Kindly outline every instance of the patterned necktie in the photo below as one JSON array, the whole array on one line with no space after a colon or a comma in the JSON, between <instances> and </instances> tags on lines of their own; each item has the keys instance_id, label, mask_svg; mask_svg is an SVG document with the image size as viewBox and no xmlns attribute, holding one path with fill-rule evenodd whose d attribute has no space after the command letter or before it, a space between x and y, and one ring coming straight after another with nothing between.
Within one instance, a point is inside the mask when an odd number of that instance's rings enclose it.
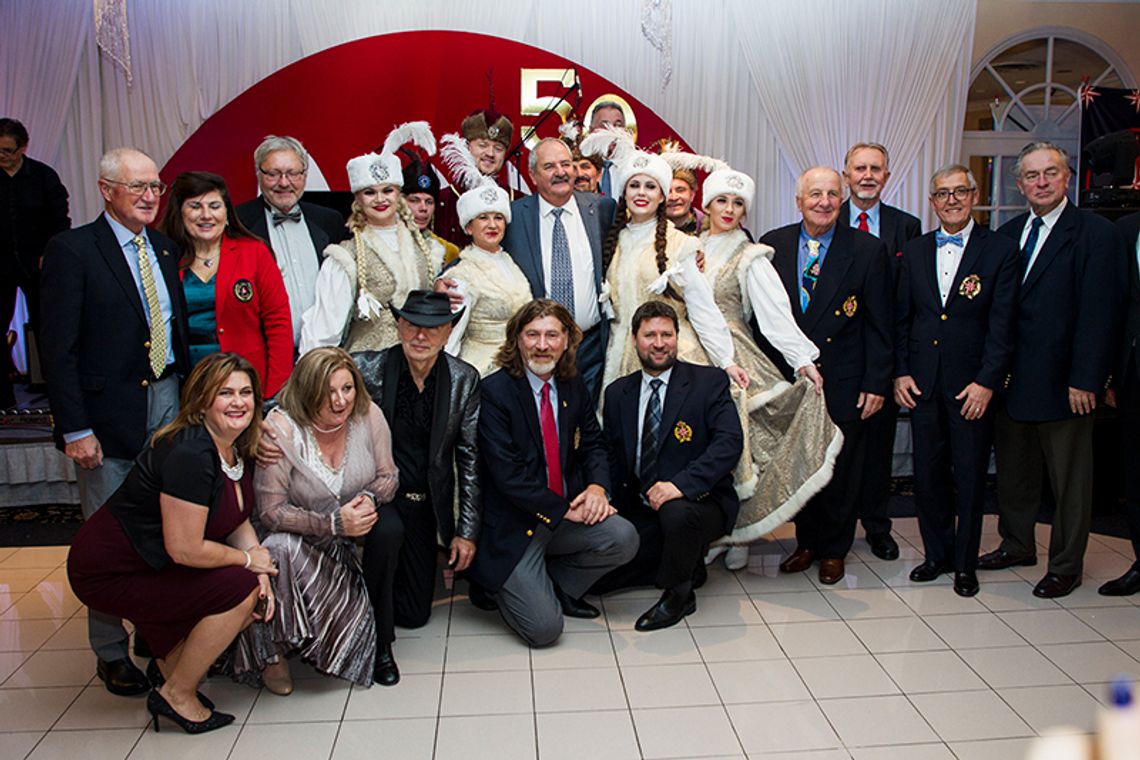
<instances>
[{"instance_id":1,"label":"patterned necktie","mask_svg":"<svg viewBox=\"0 0 1140 760\"><path fill-rule=\"evenodd\" d=\"M862 231L870 233L868 222L868 216L866 212L860 212L857 218L858 222L857 228Z\"/></svg>"},{"instance_id":2,"label":"patterned necktie","mask_svg":"<svg viewBox=\"0 0 1140 760\"><path fill-rule=\"evenodd\" d=\"M820 272L820 242L815 240L809 240L807 244L809 252L808 260L802 274L800 291L802 312L806 312L815 288Z\"/></svg>"},{"instance_id":3,"label":"patterned necktie","mask_svg":"<svg viewBox=\"0 0 1140 760\"><path fill-rule=\"evenodd\" d=\"M638 473L643 492L657 481L657 460L662 412L660 398L660 389L663 384L662 380L655 378L650 381L650 395L645 410L641 443L641 452Z\"/></svg>"},{"instance_id":4,"label":"patterned necktie","mask_svg":"<svg viewBox=\"0 0 1140 760\"><path fill-rule=\"evenodd\" d=\"M603 169L598 191L605 197L611 197L612 182L611 177L611 168L614 162L606 159L603 163Z\"/></svg>"},{"instance_id":5,"label":"patterned necktie","mask_svg":"<svg viewBox=\"0 0 1140 760\"><path fill-rule=\"evenodd\" d=\"M548 478L548 488L558 494L563 496L563 488L558 435L553 409L550 399L550 382L545 382L541 390L540 415L540 422L545 454Z\"/></svg>"},{"instance_id":6,"label":"patterned necktie","mask_svg":"<svg viewBox=\"0 0 1140 760\"><path fill-rule=\"evenodd\" d=\"M961 248L965 245L962 236L959 234L950 235L938 230L936 233L936 245L940 248L948 244Z\"/></svg>"},{"instance_id":7,"label":"patterned necktie","mask_svg":"<svg viewBox=\"0 0 1140 760\"><path fill-rule=\"evenodd\" d=\"M1024 246L1021 251L1021 263L1023 280L1027 277L1029 268L1036 246L1040 229L1043 224L1043 219L1038 216L1034 216L1031 223L1031 227Z\"/></svg>"},{"instance_id":8,"label":"patterned necktie","mask_svg":"<svg viewBox=\"0 0 1140 760\"><path fill-rule=\"evenodd\" d=\"M566 209L558 208L552 210L554 221L552 233L552 248L550 294L551 298L566 307L571 315L575 315L574 278L567 234L561 218Z\"/></svg>"},{"instance_id":9,"label":"patterned necktie","mask_svg":"<svg viewBox=\"0 0 1140 760\"><path fill-rule=\"evenodd\" d=\"M131 240L137 249L139 270L148 313L150 330L149 353L149 362L154 378L160 377L165 369L167 352L165 327L153 272L146 248L146 240L141 234Z\"/></svg>"}]
</instances>

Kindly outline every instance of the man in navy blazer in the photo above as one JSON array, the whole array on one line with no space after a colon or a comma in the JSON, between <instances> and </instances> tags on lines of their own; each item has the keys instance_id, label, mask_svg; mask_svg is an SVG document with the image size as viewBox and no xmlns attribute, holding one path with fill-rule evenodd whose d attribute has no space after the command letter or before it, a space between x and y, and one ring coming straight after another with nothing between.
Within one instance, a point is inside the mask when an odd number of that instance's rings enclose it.
<instances>
[{"instance_id":1,"label":"man in navy blazer","mask_svg":"<svg viewBox=\"0 0 1140 760\"><path fill-rule=\"evenodd\" d=\"M899 405L910 410L913 444L916 505L926 560L910 572L911 581L928 582L951 570L955 572L954 589L961 596L974 596L979 588L975 572L982 527L985 484L993 433L993 395L1004 380L1012 356L1019 267L1016 245L1008 238L975 223L971 215L977 196L977 183L967 167L953 163L937 171L931 179L931 204L942 225L939 229L907 243L903 250L896 302L895 365L894 396Z\"/></svg>"},{"instance_id":2,"label":"man in navy blazer","mask_svg":"<svg viewBox=\"0 0 1140 760\"><path fill-rule=\"evenodd\" d=\"M105 212L92 223L55 235L45 247L41 284L43 289L41 354L52 411L56 445L75 462L83 514L89 518L125 480L135 459L157 429L173 420L179 405L179 377L189 370L186 304L178 272L179 250L171 240L148 226L154 221L164 188L154 161L137 150L122 148L107 152L100 162L99 189L105 201ZM142 694L150 688L143 674L129 659L127 634L118 618L88 610L89 640L98 658L97 673L112 693L124 695Z\"/></svg>"},{"instance_id":3,"label":"man in navy blazer","mask_svg":"<svg viewBox=\"0 0 1140 760\"><path fill-rule=\"evenodd\" d=\"M611 475L618 512L635 524L641 543L636 557L601 580L598 586L610 590L629 586L653 584L665 590L660 600L638 619L636 629L646 631L672 626L696 610L694 576L703 569L703 557L709 543L732 531L740 506L731 475L742 453L743 435L740 420L729 391L729 377L720 369L677 361L678 318L673 308L662 301L647 301L636 310L631 320L633 339L643 369L612 382L605 391L604 430L609 447Z\"/></svg>"},{"instance_id":4,"label":"man in navy blazer","mask_svg":"<svg viewBox=\"0 0 1140 760\"><path fill-rule=\"evenodd\" d=\"M574 190L575 173L571 151L561 139L545 138L531 151L529 159L530 175L537 193L517 199L511 205L511 221L504 238L503 245L527 278L535 299L553 298L569 308L584 337L577 353L576 364L595 403L600 396L604 355L609 336L608 322L600 311L598 300L605 274L602 263L603 240L614 219L616 203L610 198ZM552 282L553 242L556 236L556 223L565 231L573 273L573 303L567 303L560 283Z\"/></svg>"},{"instance_id":5,"label":"man in navy blazer","mask_svg":"<svg viewBox=\"0 0 1140 760\"><path fill-rule=\"evenodd\" d=\"M1021 150L1016 166L1018 188L1028 200L1031 212L1019 215L999 229L1019 246L1021 267L1014 357L995 431L1001 546L979 559L979 570L1036 564L1035 524L1042 494L1042 469L1048 473L1056 506L1053 520L1047 572L1033 592L1044 599L1065 596L1080 584L1091 519L1093 466L1092 445L1093 417L1098 395L1104 392L1119 361L1119 338L1127 274L1123 240L1115 226L1102 217L1076 208L1067 201L1066 188L1071 174L1066 151L1051 143L1035 141Z\"/></svg>"},{"instance_id":6,"label":"man in navy blazer","mask_svg":"<svg viewBox=\"0 0 1140 760\"><path fill-rule=\"evenodd\" d=\"M1120 420L1125 468L1125 503L1126 517L1136 562L1121 576L1105 583L1098 590L1099 594L1113 596L1140 593L1140 467L1135 466L1140 460L1140 213L1135 213L1118 220L1117 225L1125 239L1128 262L1128 293L1124 335L1120 353L1121 362L1117 377L1112 401L1117 405Z\"/></svg>"},{"instance_id":7,"label":"man in navy blazer","mask_svg":"<svg viewBox=\"0 0 1140 760\"><path fill-rule=\"evenodd\" d=\"M874 235L884 243L892 289L897 287L902 251L907 242L922 235L919 218L881 202L882 192L891 175L889 167L889 154L885 146L871 142L861 142L852 146L846 154L843 177L851 193L840 209L840 222ZM882 411L869 420L867 469L860 501L859 514L872 553L880 559L893 560L899 557L898 545L890 534L891 522L888 513L889 487L892 473L893 453L898 407L892 398L887 397Z\"/></svg>"},{"instance_id":8,"label":"man in navy blazer","mask_svg":"<svg viewBox=\"0 0 1140 760\"><path fill-rule=\"evenodd\" d=\"M824 378L824 392L829 413L846 438L829 485L812 499L795 518L798 549L780 565L782 572L804 572L819 558L821 582L832 584L844 577L844 559L853 542L860 494L867 462L865 439L868 420L879 412L890 389L893 362L890 285L883 243L868 233L838 223L843 193L839 174L829 167L814 167L804 172L796 182L796 200L803 221L768 232L760 242L776 249L772 262L788 293L796 322L822 353L815 364ZM783 361L775 352L766 351L780 367ZM765 348L764 336L757 336L758 343Z\"/></svg>"},{"instance_id":9,"label":"man in navy blazer","mask_svg":"<svg viewBox=\"0 0 1140 760\"><path fill-rule=\"evenodd\" d=\"M469 577L492 597L506 623L531 646L551 645L563 631L563 615L596 618L600 611L581 599L594 582L614 568L629 561L637 551L638 533L610 504L609 460L593 402L574 366L574 354L582 335L566 308L544 298L523 306L507 324L507 338L497 357L502 368L482 380L478 438L483 505L483 525Z\"/></svg>"}]
</instances>

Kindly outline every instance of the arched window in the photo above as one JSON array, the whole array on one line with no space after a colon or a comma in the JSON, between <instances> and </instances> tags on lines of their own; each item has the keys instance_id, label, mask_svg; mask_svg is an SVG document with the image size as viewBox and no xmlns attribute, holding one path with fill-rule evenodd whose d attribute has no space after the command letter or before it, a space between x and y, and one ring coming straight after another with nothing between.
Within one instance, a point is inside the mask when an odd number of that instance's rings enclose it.
<instances>
[{"instance_id":1,"label":"arched window","mask_svg":"<svg viewBox=\"0 0 1140 760\"><path fill-rule=\"evenodd\" d=\"M1094 37L1072 29L1040 29L1023 32L1000 42L975 65L969 91L961 154L979 182L978 217L994 229L1027 207L1014 182L1013 168L1018 152L1027 142L1047 139L1065 148L1074 159L1079 148L1080 109L1077 92L1083 81L1105 88L1135 87L1131 73L1111 48ZM1070 185L1070 200L1075 200L1075 188Z\"/></svg>"}]
</instances>

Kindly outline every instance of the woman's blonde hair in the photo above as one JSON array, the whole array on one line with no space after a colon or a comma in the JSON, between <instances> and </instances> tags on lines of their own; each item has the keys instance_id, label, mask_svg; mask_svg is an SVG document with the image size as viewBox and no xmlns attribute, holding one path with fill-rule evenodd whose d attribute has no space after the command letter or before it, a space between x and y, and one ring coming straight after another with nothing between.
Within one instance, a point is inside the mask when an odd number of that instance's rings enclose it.
<instances>
[{"instance_id":1,"label":"woman's blonde hair","mask_svg":"<svg viewBox=\"0 0 1140 760\"><path fill-rule=\"evenodd\" d=\"M312 427L321 410L329 400L329 380L336 371L344 369L351 373L356 390L356 396L351 416L361 416L367 414L370 404L370 399L359 370L349 354L339 347L328 346L310 350L299 359L290 376L276 397L279 405L299 426Z\"/></svg>"},{"instance_id":2,"label":"woman's blonde hair","mask_svg":"<svg viewBox=\"0 0 1140 760\"><path fill-rule=\"evenodd\" d=\"M246 359L235 353L215 353L205 357L193 368L182 389L178 414L172 422L156 431L151 440L152 447L186 428L204 423L205 412L214 402L219 392L232 374L238 372L247 374L255 397L250 424L236 439L235 445L240 456L246 459L256 458L260 437L260 425L263 398L261 384L256 371Z\"/></svg>"}]
</instances>

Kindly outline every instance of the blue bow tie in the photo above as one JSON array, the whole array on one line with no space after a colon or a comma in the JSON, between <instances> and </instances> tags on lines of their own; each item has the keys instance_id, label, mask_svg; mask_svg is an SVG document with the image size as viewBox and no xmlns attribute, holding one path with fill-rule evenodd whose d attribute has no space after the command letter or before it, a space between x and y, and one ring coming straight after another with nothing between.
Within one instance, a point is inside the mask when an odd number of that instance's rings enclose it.
<instances>
[{"instance_id":1,"label":"blue bow tie","mask_svg":"<svg viewBox=\"0 0 1140 760\"><path fill-rule=\"evenodd\" d=\"M955 245L961 249L964 245L963 239L960 234L952 235L947 235L940 230L936 232L936 241L938 248L948 244Z\"/></svg>"}]
</instances>

